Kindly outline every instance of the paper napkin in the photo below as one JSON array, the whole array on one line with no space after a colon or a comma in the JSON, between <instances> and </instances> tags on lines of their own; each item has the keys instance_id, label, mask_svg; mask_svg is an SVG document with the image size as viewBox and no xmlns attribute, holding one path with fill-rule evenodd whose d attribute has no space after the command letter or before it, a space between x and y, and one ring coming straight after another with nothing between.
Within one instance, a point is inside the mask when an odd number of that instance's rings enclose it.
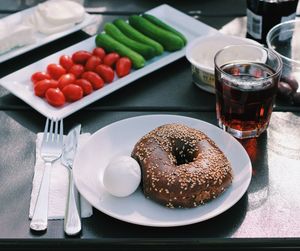
<instances>
[{"instance_id":1,"label":"paper napkin","mask_svg":"<svg viewBox=\"0 0 300 251\"><path fill-rule=\"evenodd\" d=\"M48 219L64 219L67 203L68 194L69 178L68 168L61 164L61 160L59 159L52 164L50 183L48 213ZM32 218L40 185L42 179L44 167L44 162L40 155L40 148L42 140L43 134L38 132L36 142L36 161L34 169L34 173L31 196L29 214L29 218ZM85 218L91 216L93 212L92 207L82 196L80 196L81 208L81 217ZM85 144L85 142L89 139L90 135L89 133L79 135L78 145L78 149Z\"/></svg>"}]
</instances>

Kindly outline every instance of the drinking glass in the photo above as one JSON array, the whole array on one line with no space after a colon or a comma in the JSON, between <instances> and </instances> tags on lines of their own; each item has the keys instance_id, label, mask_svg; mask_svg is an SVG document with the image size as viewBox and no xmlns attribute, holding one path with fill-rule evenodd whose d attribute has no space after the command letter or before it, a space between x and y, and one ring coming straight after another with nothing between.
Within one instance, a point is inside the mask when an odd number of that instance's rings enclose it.
<instances>
[{"instance_id":1,"label":"drinking glass","mask_svg":"<svg viewBox=\"0 0 300 251\"><path fill-rule=\"evenodd\" d=\"M219 126L235 137L240 139L257 137L267 129L270 119L278 87L278 83L282 69L282 62L279 56L270 50L262 46L250 45L232 45L224 48L216 53L214 60L215 64L216 111Z\"/></svg>"}]
</instances>

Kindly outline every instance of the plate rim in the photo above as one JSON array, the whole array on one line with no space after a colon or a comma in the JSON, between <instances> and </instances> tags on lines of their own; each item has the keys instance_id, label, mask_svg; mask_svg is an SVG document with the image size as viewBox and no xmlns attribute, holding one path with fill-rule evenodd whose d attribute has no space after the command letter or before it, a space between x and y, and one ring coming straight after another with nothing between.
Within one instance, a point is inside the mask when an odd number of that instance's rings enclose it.
<instances>
[{"instance_id":1,"label":"plate rim","mask_svg":"<svg viewBox=\"0 0 300 251\"><path fill-rule=\"evenodd\" d=\"M169 114L152 114L150 115L143 115L135 116L119 120L111 123L101 128L91 135L91 136L86 143L87 144L94 139L93 138L100 134L109 127L124 123L125 123L129 120L158 118L160 117L163 119L183 119L178 121L180 123L184 123L183 120L188 121L199 123L206 126L210 127L218 131L233 141L240 149L244 156L247 160L247 176L246 183L242 186L243 188L235 199L224 208L215 209L215 213L208 217L204 217L200 220L196 220L194 219L189 221L185 220L183 221L170 223L170 222L157 223L157 222L152 223L148 223L139 221L139 222L126 218L120 216L116 216L115 213L112 213L102 208L101 209L96 206L94 202L89 200L86 196L85 192L82 193L83 188L79 186L80 182L78 180L77 170L76 165L79 154L76 155L74 162L74 180L77 187L83 197L96 209L105 214L113 218L129 223L143 226L158 227L173 227L189 225L205 221L215 217L221 214L229 209L235 205L244 195L247 191L251 181L252 175L252 164L249 156L246 151L240 143L232 136L218 127L208 122L199 119L186 116ZM150 200L150 203L158 204L156 202ZM187 209L188 210L197 210L198 206L197 208ZM82 152L82 149L78 150Z\"/></svg>"}]
</instances>

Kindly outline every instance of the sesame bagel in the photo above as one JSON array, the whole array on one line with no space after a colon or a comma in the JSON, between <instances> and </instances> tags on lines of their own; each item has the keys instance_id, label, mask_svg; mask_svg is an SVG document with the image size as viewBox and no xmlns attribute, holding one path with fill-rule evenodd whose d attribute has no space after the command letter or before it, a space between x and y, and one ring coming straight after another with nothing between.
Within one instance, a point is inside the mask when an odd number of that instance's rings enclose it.
<instances>
[{"instance_id":1,"label":"sesame bagel","mask_svg":"<svg viewBox=\"0 0 300 251\"><path fill-rule=\"evenodd\" d=\"M153 130L141 138L136 144L132 152L132 157L138 161L141 167L142 173L142 186L144 195L149 198L159 203L171 208L176 207L182 207L186 208L195 207L217 197L232 183L233 176L231 166L227 158L211 139L201 131L179 124L165 124Z\"/></svg>"}]
</instances>

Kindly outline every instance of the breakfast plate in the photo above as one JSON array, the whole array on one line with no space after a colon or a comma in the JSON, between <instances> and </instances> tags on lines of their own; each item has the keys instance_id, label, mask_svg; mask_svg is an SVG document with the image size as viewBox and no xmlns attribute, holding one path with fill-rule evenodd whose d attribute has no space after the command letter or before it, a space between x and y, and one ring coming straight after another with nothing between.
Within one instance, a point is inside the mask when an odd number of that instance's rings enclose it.
<instances>
[{"instance_id":1,"label":"breakfast plate","mask_svg":"<svg viewBox=\"0 0 300 251\"><path fill-rule=\"evenodd\" d=\"M43 34L39 32L34 32L35 42L21 47L17 47L12 49L6 53L0 54L0 63L20 55L31 50L53 41L57 39L65 36L79 30L84 28L93 23L96 22L95 16L85 13L83 21L63 31L55 33L49 35ZM1 19L9 23L21 23L22 19L32 14L36 7L32 7L8 16Z\"/></svg>"},{"instance_id":2,"label":"breakfast plate","mask_svg":"<svg viewBox=\"0 0 300 251\"><path fill-rule=\"evenodd\" d=\"M94 133L84 146L78 150L74 163L74 179L77 187L81 194L90 202L92 206L104 213L114 218L130 223L147 226L162 227L172 227L192 224L207 220L224 212L238 202L245 192L246 192L251 180L252 170L251 162L247 153L240 143L230 135L219 128L206 122L196 119L188 117L173 115L145 115L126 119L110 124ZM163 206L149 199L145 198L139 187L131 196L121 198L110 195L105 189L102 182L103 171L109 162L115 157L121 155L125 155L130 156L132 150L136 142L144 135L158 126L168 123L180 123L202 131L215 141L218 146L224 153L232 165L234 177L232 185L225 192L215 199L203 205L189 209L171 209Z\"/></svg>"},{"instance_id":3,"label":"breakfast plate","mask_svg":"<svg viewBox=\"0 0 300 251\"><path fill-rule=\"evenodd\" d=\"M60 56L64 54L71 55L76 51L81 50L86 50L91 51L95 46L95 37L91 37L66 49L60 51L32 64L5 77L0 80L0 84L5 88L28 104L46 117L51 117L54 119L61 119L70 115L86 106L123 87L139 78L156 70L184 56L185 54L185 48L182 49L173 53L165 52L161 55L147 61L144 67L140 69L131 71L129 75L119 79L116 78L113 82L75 102L71 103L66 103L63 107L56 108L48 104L45 100L35 96L33 92L33 87L30 78L34 72L44 70L49 63L57 63ZM196 37L214 33L217 32L215 29L167 5L162 5L146 12L158 17L171 25L186 36L187 40L190 41Z\"/></svg>"}]
</instances>

